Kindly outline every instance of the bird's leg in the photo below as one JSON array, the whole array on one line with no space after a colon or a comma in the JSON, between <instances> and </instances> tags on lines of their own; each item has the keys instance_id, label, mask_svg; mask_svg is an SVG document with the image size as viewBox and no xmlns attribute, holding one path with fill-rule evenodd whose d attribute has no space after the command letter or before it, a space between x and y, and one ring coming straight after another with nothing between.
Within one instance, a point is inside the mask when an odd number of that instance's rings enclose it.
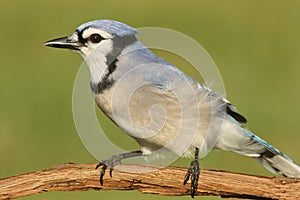
<instances>
[{"instance_id":1,"label":"bird's leg","mask_svg":"<svg viewBox=\"0 0 300 200\"><path fill-rule=\"evenodd\" d=\"M195 150L195 155L193 161L191 162L190 167L187 172L184 178L184 180L183 184L185 185L191 176L191 197L194 198L194 196L197 190L198 182L200 171L198 158L199 152L199 148L196 147Z\"/></svg>"},{"instance_id":2,"label":"bird's leg","mask_svg":"<svg viewBox=\"0 0 300 200\"><path fill-rule=\"evenodd\" d=\"M110 175L112 178L112 172L114 168L114 166L121 163L121 160L132 157L142 156L143 155L142 151L139 150L139 151L128 152L115 155L110 158L109 159L100 161L97 165L96 168L97 170L101 165L102 167L100 171L100 184L103 185L103 177L108 166L110 169Z\"/></svg>"}]
</instances>

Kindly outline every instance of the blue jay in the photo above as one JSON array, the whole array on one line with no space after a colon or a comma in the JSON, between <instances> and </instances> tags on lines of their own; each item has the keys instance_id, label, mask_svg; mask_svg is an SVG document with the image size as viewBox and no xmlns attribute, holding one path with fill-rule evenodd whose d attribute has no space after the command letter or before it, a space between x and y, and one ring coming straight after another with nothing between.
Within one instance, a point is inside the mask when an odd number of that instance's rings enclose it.
<instances>
[{"instance_id":1,"label":"blue jay","mask_svg":"<svg viewBox=\"0 0 300 200\"><path fill-rule=\"evenodd\" d=\"M191 177L191 194L193 198L197 190L198 180L200 171L198 158L200 152L210 148L218 150L230 151L254 158L271 172L289 177L300 178L300 167L294 163L291 159L242 126L247 120L242 115L238 114L232 104L221 95L195 81L173 65L158 57L136 39L137 30L121 22L110 20L96 20L85 23L78 27L72 35L48 41L45 45L51 47L69 49L79 53L85 60L90 70L90 84L93 96L98 106L114 123L137 141L141 148L141 150L115 155L109 159L100 161L96 168L101 166L100 175L100 183L103 184L103 178L105 171L109 166L111 175L115 165L120 163L122 159L139 156L149 155L158 149L165 147L170 151L182 156L194 156L183 182L185 185ZM150 116L148 111L158 104L163 107L165 112L153 112ZM140 87L132 91L132 84L135 80L139 81ZM131 95L130 100L126 101L121 97ZM118 90L118 98L113 97ZM184 124L183 128L179 125Z\"/></svg>"}]
</instances>

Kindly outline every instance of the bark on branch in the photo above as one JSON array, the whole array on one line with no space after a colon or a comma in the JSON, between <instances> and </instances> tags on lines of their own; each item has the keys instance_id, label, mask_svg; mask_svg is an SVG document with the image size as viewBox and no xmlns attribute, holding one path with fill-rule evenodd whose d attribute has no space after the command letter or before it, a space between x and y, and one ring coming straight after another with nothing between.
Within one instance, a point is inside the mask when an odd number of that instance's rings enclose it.
<instances>
[{"instance_id":1,"label":"bark on branch","mask_svg":"<svg viewBox=\"0 0 300 200\"><path fill-rule=\"evenodd\" d=\"M186 172L186 168L172 167L166 167L162 168L153 166L137 165L118 165L114 171L112 179L107 172L104 177L104 185L100 187L99 180L99 171L95 169L95 164L60 164L48 169L15 176L6 178L0 179L0 199L10 199L49 191L53 191L96 190L137 190L143 193L148 193L173 196L182 195L189 195L190 191L190 185L183 186L182 181ZM213 195L225 197L264 199L300 199L300 179L294 179L279 177L265 177L234 173L221 171L202 169L200 174L198 190L196 195Z\"/></svg>"}]
</instances>

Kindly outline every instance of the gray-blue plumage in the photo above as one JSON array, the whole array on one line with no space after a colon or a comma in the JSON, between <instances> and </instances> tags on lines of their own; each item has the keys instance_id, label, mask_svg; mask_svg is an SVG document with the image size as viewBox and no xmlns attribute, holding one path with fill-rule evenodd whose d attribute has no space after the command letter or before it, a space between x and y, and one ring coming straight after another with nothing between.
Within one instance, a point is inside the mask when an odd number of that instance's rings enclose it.
<instances>
[{"instance_id":1,"label":"gray-blue plumage","mask_svg":"<svg viewBox=\"0 0 300 200\"><path fill-rule=\"evenodd\" d=\"M91 27L93 27L98 28L111 34L114 35L122 37L128 35L133 35L138 33L138 31L130 26L120 22L112 20L95 20L83 24L76 29L80 32L81 32L85 29Z\"/></svg>"}]
</instances>

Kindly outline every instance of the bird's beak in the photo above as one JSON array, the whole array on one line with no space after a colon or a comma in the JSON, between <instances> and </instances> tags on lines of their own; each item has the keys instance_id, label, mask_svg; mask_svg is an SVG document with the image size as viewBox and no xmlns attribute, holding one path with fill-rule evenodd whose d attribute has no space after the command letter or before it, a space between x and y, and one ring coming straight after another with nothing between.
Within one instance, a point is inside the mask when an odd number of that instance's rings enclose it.
<instances>
[{"instance_id":1,"label":"bird's beak","mask_svg":"<svg viewBox=\"0 0 300 200\"><path fill-rule=\"evenodd\" d=\"M81 45L78 41L74 41L71 36L67 36L69 37L64 37L51 40L44 43L45 47L46 46L57 48L60 48L74 50L80 50Z\"/></svg>"}]
</instances>

